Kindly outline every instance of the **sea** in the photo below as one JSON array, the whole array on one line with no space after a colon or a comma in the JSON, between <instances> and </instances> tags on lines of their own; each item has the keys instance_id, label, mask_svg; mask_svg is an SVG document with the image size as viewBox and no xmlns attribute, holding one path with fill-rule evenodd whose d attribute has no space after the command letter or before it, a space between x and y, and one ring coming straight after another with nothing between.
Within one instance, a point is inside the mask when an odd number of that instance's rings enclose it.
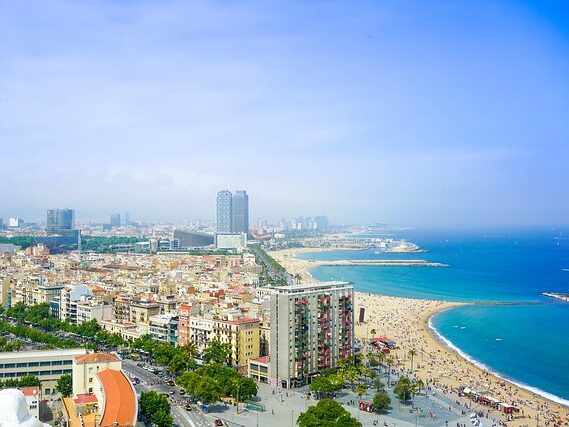
<instances>
[{"instance_id":1,"label":"sea","mask_svg":"<svg viewBox=\"0 0 569 427\"><path fill-rule=\"evenodd\" d=\"M394 296L476 303L447 310L431 318L430 326L441 341L477 365L535 393L569 406L569 304L541 295L545 292L569 293L569 228L541 228L517 229L442 230L407 230L364 235L359 237L383 237L408 240L420 246L424 253L389 253L374 249L355 251L338 251L299 254L298 258L318 260L363 259L420 259L448 264L447 267L319 266L309 272L318 280L345 280L351 282L358 291Z\"/></svg>"}]
</instances>

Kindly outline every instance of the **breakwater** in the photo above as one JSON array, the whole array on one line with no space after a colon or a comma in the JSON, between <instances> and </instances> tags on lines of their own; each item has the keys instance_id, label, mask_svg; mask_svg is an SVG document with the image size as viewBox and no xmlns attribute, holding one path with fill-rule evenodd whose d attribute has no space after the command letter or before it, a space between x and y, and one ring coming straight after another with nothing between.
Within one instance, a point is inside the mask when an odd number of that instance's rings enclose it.
<instances>
[{"instance_id":1,"label":"breakwater","mask_svg":"<svg viewBox=\"0 0 569 427\"><path fill-rule=\"evenodd\" d=\"M448 264L417 259L418 260L343 260L321 261L308 261L311 265L318 266L383 266L396 267L409 266L413 267L417 266L434 267L448 267Z\"/></svg>"}]
</instances>

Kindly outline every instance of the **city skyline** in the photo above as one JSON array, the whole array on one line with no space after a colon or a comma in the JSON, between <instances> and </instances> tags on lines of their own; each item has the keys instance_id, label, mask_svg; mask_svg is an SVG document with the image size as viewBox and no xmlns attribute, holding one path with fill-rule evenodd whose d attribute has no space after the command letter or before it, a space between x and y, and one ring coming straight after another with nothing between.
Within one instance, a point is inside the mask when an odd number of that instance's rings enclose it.
<instances>
[{"instance_id":1,"label":"city skyline","mask_svg":"<svg viewBox=\"0 0 569 427\"><path fill-rule=\"evenodd\" d=\"M4 41L0 71L0 99L1 156L0 217L41 218L49 206L72 206L83 219L105 219L115 210L129 210L141 220L180 220L184 218L215 218L211 197L220 188L246 188L253 197L250 208L257 219L325 213L337 223L442 224L567 224L569 207L568 171L569 52L568 10L563 2L500 1L496 2L439 1L395 3L359 2L254 2L225 4L206 2L118 2L90 0L79 3L65 0L56 2L9 2L1 5L0 32Z\"/></svg>"}]
</instances>

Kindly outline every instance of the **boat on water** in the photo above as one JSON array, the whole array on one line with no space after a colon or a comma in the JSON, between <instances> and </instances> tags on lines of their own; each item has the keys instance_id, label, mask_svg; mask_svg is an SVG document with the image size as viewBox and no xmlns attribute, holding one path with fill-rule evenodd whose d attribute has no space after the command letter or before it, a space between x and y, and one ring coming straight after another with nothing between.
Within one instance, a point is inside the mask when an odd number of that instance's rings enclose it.
<instances>
[{"instance_id":1,"label":"boat on water","mask_svg":"<svg viewBox=\"0 0 569 427\"><path fill-rule=\"evenodd\" d=\"M542 295L548 297L557 299L565 302L569 302L569 294L567 293L547 292L543 292Z\"/></svg>"}]
</instances>

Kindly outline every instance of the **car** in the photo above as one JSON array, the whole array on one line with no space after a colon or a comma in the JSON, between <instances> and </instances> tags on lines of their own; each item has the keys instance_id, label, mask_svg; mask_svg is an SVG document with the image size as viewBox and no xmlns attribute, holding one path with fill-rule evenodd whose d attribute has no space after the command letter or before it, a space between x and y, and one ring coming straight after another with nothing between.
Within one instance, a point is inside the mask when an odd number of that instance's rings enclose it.
<instances>
[{"instance_id":1,"label":"car","mask_svg":"<svg viewBox=\"0 0 569 427\"><path fill-rule=\"evenodd\" d=\"M192 411L192 409L190 405L188 403L185 407L186 411Z\"/></svg>"},{"instance_id":2,"label":"car","mask_svg":"<svg viewBox=\"0 0 569 427\"><path fill-rule=\"evenodd\" d=\"M215 420L215 426L224 426L224 422L222 420L218 418L218 419Z\"/></svg>"},{"instance_id":3,"label":"car","mask_svg":"<svg viewBox=\"0 0 569 427\"><path fill-rule=\"evenodd\" d=\"M170 390L169 392L170 396L176 395L175 394L175 390Z\"/></svg>"},{"instance_id":4,"label":"car","mask_svg":"<svg viewBox=\"0 0 569 427\"><path fill-rule=\"evenodd\" d=\"M185 395L185 393L186 393L184 389L180 389L179 394L181 395Z\"/></svg>"}]
</instances>

